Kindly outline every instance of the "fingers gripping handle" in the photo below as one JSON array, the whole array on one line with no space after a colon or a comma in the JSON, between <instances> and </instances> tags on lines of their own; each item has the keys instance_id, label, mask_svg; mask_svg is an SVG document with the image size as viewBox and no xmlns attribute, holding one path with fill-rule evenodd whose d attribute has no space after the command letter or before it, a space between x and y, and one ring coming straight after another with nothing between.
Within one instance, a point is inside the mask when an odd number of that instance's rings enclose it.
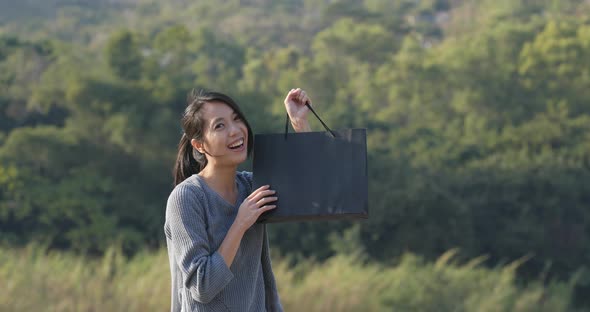
<instances>
[{"instance_id":1,"label":"fingers gripping handle","mask_svg":"<svg viewBox=\"0 0 590 312\"><path fill-rule=\"evenodd\" d=\"M336 136L335 134L323 121L314 110L309 103L310 102L306 102L305 104L320 122L326 130L327 131L335 138ZM290 121L289 115L287 113L285 128L285 139L287 138L289 121Z\"/></svg>"}]
</instances>

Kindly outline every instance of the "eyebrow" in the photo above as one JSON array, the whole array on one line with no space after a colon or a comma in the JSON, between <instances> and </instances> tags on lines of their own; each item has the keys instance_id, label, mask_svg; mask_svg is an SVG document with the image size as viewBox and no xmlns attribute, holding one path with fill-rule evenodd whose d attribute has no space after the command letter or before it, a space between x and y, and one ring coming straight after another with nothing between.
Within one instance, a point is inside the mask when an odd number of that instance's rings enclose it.
<instances>
[{"instance_id":1,"label":"eyebrow","mask_svg":"<svg viewBox=\"0 0 590 312\"><path fill-rule=\"evenodd\" d=\"M213 119L211 123L211 125L213 125L220 121L222 121L225 119L222 117L218 117L214 119Z\"/></svg>"},{"instance_id":2,"label":"eyebrow","mask_svg":"<svg viewBox=\"0 0 590 312\"><path fill-rule=\"evenodd\" d=\"M216 117L218 118L214 118L211 122L211 125L213 125L220 121L222 121L226 118L222 117ZM231 116L233 117L239 115L234 111Z\"/></svg>"}]
</instances>

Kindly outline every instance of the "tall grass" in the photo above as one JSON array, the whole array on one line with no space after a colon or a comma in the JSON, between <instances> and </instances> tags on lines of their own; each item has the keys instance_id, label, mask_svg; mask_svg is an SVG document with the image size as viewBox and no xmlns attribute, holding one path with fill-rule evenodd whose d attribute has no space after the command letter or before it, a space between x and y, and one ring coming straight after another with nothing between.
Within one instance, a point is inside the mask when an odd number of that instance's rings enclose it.
<instances>
[{"instance_id":1,"label":"tall grass","mask_svg":"<svg viewBox=\"0 0 590 312\"><path fill-rule=\"evenodd\" d=\"M550 283L546 286L537 281L520 287L514 282L515 264L493 269L480 268L475 261L462 265L451 262L452 253L447 253L435 263L425 263L417 257L409 254L403 257L396 267L387 267L372 263L363 263L348 255L336 256L323 263L304 262L293 268L289 268L285 261L275 260L274 269L285 311L438 311L495 311L538 312L575 311L570 306L573 288L572 283ZM47 252L38 246L32 245L23 249L0 248L0 311L169 311L170 286L168 258L165 250L153 253L142 253L127 261L113 248L101 259L91 259L67 253Z\"/></svg>"}]
</instances>

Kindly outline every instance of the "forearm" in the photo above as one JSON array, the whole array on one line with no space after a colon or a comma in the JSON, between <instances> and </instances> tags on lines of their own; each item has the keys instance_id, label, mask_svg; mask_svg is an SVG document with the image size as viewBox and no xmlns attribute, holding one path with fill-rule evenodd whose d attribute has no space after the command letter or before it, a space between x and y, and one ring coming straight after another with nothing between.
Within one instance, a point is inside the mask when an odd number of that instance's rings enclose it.
<instances>
[{"instance_id":1,"label":"forearm","mask_svg":"<svg viewBox=\"0 0 590 312\"><path fill-rule=\"evenodd\" d=\"M311 132L311 128L306 118L302 120L291 120L291 124L293 128L296 132Z\"/></svg>"},{"instance_id":2,"label":"forearm","mask_svg":"<svg viewBox=\"0 0 590 312\"><path fill-rule=\"evenodd\" d=\"M239 224L235 223L230 227L223 241L218 250L218 252L222 257L229 268L232 264L242 239L245 232Z\"/></svg>"}]
</instances>

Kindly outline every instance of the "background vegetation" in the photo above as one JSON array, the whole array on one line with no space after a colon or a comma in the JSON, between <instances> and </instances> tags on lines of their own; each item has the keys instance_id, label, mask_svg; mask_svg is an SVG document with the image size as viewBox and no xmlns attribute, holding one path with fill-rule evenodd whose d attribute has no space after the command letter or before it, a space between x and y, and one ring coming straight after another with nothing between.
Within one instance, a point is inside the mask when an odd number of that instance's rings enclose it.
<instances>
[{"instance_id":1,"label":"background vegetation","mask_svg":"<svg viewBox=\"0 0 590 312\"><path fill-rule=\"evenodd\" d=\"M321 274L328 274L340 255L358 251L370 265L348 263L367 276L381 266L395 271L398 265L411 272L405 252L424 258L424 273L446 251L458 247L457 261L467 261L485 255L486 274L502 276L496 267L526 257L515 271L518 283L576 280L570 289L576 306L588 308L590 247L590 5L587 1L465 0L226 0L220 1L86 0L16 1L0 0L0 239L6 252L37 241L53 250L67 250L90 257L101 256L116 243L128 257L146 249L157 250L163 246L164 203L172 187L171 169L180 132L178 121L188 92L194 87L226 91L240 102L256 132L280 132L283 115L282 100L287 90L296 87L307 89L320 113L333 128L368 127L370 219L359 223L338 222L290 224L270 227L273 249L285 264L294 265L315 259ZM570 294L547 286L546 291L568 302Z\"/></svg>"},{"instance_id":2,"label":"background vegetation","mask_svg":"<svg viewBox=\"0 0 590 312\"><path fill-rule=\"evenodd\" d=\"M397 266L385 266L374 263L368 264L351 255L338 255L320 264L307 260L292 267L283 260L275 261L273 267L285 311L381 311L428 311L437 312L472 311L529 312L580 311L572 308L570 302L577 277L567 282L553 282L543 285L543 281L536 281L523 285L515 285L515 269L519 262L492 269L485 269L480 266L481 260L476 258L466 263L456 263L453 250L444 254L433 263L427 263L415 255L406 254ZM0 296L0 311L168 311L170 307L170 294L168 256L163 248L156 252L137 254L129 260L115 248L108 249L102 258L86 258L63 252L47 252L37 245L30 245L23 249L0 249L0 280L7 281Z\"/></svg>"}]
</instances>

